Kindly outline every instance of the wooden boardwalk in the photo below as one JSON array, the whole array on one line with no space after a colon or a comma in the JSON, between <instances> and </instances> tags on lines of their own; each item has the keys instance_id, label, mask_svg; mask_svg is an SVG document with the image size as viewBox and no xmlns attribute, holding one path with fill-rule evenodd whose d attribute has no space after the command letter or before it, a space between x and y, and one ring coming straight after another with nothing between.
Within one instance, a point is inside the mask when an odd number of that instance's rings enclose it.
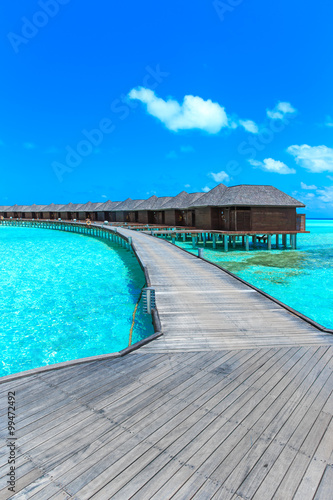
<instances>
[{"instance_id":1,"label":"wooden boardwalk","mask_svg":"<svg viewBox=\"0 0 333 500\"><path fill-rule=\"evenodd\" d=\"M130 233L137 249L148 268L151 281L157 292L157 300L164 336L125 357L88 363L37 374L12 381L0 380L0 430L2 446L0 450L0 498L44 500L75 499L154 499L277 500L327 500L332 498L333 458L332 448L333 412L333 336L320 331L218 269L174 247L167 242L138 233ZM6 487L8 463L6 403L8 391L16 391L17 435L16 494L11 497Z\"/></svg>"}]
</instances>

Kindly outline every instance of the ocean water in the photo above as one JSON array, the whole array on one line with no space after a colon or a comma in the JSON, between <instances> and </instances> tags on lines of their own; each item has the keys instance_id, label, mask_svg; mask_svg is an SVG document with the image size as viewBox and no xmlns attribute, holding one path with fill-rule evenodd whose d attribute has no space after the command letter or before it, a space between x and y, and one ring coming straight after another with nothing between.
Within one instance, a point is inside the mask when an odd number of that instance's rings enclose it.
<instances>
[{"instance_id":1,"label":"ocean water","mask_svg":"<svg viewBox=\"0 0 333 500\"><path fill-rule=\"evenodd\" d=\"M227 269L252 284L327 328L333 328L333 220L315 220L307 219L306 228L311 234L298 234L297 239L297 250L283 249L280 235L280 249L275 249L275 237L272 237L272 250L254 249L250 246L250 252L243 251L239 248L231 249L226 254L222 249L222 243L218 244L218 248L214 251L210 242L204 249L204 257ZM177 244L196 254L198 249L193 250L191 242L182 243L177 241ZM199 248L203 246L200 242Z\"/></svg>"},{"instance_id":2,"label":"ocean water","mask_svg":"<svg viewBox=\"0 0 333 500\"><path fill-rule=\"evenodd\" d=\"M118 351L128 346L134 308L145 282L143 273L134 255L127 250L102 240L77 234L49 230L0 226L0 347L1 353L0 376L59 362ZM150 316L143 313L140 300L133 332L132 343L152 334L153 329Z\"/></svg>"}]
</instances>

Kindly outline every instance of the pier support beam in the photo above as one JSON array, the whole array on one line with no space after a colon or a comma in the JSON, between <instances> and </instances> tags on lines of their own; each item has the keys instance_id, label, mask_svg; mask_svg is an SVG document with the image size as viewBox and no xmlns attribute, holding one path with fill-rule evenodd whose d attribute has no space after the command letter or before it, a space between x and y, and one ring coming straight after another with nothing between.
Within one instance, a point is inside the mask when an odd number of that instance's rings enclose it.
<instances>
[{"instance_id":1,"label":"pier support beam","mask_svg":"<svg viewBox=\"0 0 333 500\"><path fill-rule=\"evenodd\" d=\"M256 247L256 242L257 244L256 240L256 236L254 236L256 235L252 236L252 244L255 249Z\"/></svg>"},{"instance_id":2,"label":"pier support beam","mask_svg":"<svg viewBox=\"0 0 333 500\"><path fill-rule=\"evenodd\" d=\"M228 235L224 235L224 251L226 251L227 253L228 249Z\"/></svg>"},{"instance_id":3,"label":"pier support beam","mask_svg":"<svg viewBox=\"0 0 333 500\"><path fill-rule=\"evenodd\" d=\"M268 251L269 250L271 250L271 245L272 235L268 235L267 238Z\"/></svg>"},{"instance_id":4,"label":"pier support beam","mask_svg":"<svg viewBox=\"0 0 333 500\"><path fill-rule=\"evenodd\" d=\"M278 250L279 244L279 234L276 234L276 247Z\"/></svg>"},{"instance_id":5,"label":"pier support beam","mask_svg":"<svg viewBox=\"0 0 333 500\"><path fill-rule=\"evenodd\" d=\"M193 234L192 236L192 247L195 248L196 246L196 238Z\"/></svg>"},{"instance_id":6,"label":"pier support beam","mask_svg":"<svg viewBox=\"0 0 333 500\"><path fill-rule=\"evenodd\" d=\"M175 234L172 234L172 244L175 244L176 240L176 238Z\"/></svg>"},{"instance_id":7,"label":"pier support beam","mask_svg":"<svg viewBox=\"0 0 333 500\"><path fill-rule=\"evenodd\" d=\"M290 241L292 249L295 250L296 248L296 234L291 234L290 237Z\"/></svg>"},{"instance_id":8,"label":"pier support beam","mask_svg":"<svg viewBox=\"0 0 333 500\"><path fill-rule=\"evenodd\" d=\"M284 247L285 249L287 246L287 236L288 235L284 234L282 236L282 244Z\"/></svg>"},{"instance_id":9,"label":"pier support beam","mask_svg":"<svg viewBox=\"0 0 333 500\"><path fill-rule=\"evenodd\" d=\"M249 235L246 235L245 238L245 250L248 251L249 251Z\"/></svg>"},{"instance_id":10,"label":"pier support beam","mask_svg":"<svg viewBox=\"0 0 333 500\"><path fill-rule=\"evenodd\" d=\"M213 249L216 249L216 234L213 234Z\"/></svg>"},{"instance_id":11,"label":"pier support beam","mask_svg":"<svg viewBox=\"0 0 333 500\"><path fill-rule=\"evenodd\" d=\"M206 233L202 233L202 239L204 248L206 245Z\"/></svg>"},{"instance_id":12,"label":"pier support beam","mask_svg":"<svg viewBox=\"0 0 333 500\"><path fill-rule=\"evenodd\" d=\"M236 236L232 236L232 245L235 250L236 247Z\"/></svg>"},{"instance_id":13,"label":"pier support beam","mask_svg":"<svg viewBox=\"0 0 333 500\"><path fill-rule=\"evenodd\" d=\"M183 233L182 236L183 242L187 241L186 240L186 233Z\"/></svg>"}]
</instances>

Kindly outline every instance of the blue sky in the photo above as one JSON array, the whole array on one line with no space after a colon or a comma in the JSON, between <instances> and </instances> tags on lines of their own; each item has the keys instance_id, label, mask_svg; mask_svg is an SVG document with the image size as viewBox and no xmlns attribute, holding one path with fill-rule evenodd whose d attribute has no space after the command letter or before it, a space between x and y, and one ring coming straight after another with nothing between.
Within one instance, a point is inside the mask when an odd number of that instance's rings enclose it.
<instances>
[{"instance_id":1,"label":"blue sky","mask_svg":"<svg viewBox=\"0 0 333 500\"><path fill-rule=\"evenodd\" d=\"M0 19L2 75L1 81L0 170L0 205L117 200L178 194L182 189L191 192L208 190L221 181L228 185L245 184L271 184L306 203L308 216L333 217L333 178L332 35L333 4L328 1L306 2L281 0L276 4L262 0L190 1L186 0L109 2L105 0L82 2L78 0L22 0L18 2L3 2Z\"/></svg>"}]
</instances>

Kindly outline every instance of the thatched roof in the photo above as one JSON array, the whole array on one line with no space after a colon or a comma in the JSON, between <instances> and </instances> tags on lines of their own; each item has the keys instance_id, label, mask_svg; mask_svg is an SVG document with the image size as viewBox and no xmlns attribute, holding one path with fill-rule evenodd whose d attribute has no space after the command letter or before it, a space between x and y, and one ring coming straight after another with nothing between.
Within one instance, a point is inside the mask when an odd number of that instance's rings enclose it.
<instances>
[{"instance_id":1,"label":"thatched roof","mask_svg":"<svg viewBox=\"0 0 333 500\"><path fill-rule=\"evenodd\" d=\"M92 212L97 211L97 208L102 204L101 202L97 203L88 202L88 203L81 205L77 210L77 211L82 212Z\"/></svg>"},{"instance_id":2,"label":"thatched roof","mask_svg":"<svg viewBox=\"0 0 333 500\"><path fill-rule=\"evenodd\" d=\"M0 212L6 212L9 207L10 206L0 206Z\"/></svg>"},{"instance_id":3,"label":"thatched roof","mask_svg":"<svg viewBox=\"0 0 333 500\"><path fill-rule=\"evenodd\" d=\"M60 210L64 205L61 205L52 203L50 204L45 206L39 211L44 212L59 212Z\"/></svg>"},{"instance_id":4,"label":"thatched roof","mask_svg":"<svg viewBox=\"0 0 333 500\"><path fill-rule=\"evenodd\" d=\"M228 189L226 185L220 184L216 186L216 187L204 194L195 201L192 206L219 206L224 193L227 189Z\"/></svg>"},{"instance_id":5,"label":"thatched roof","mask_svg":"<svg viewBox=\"0 0 333 500\"><path fill-rule=\"evenodd\" d=\"M77 212L79 207L83 206L81 205L83 204L77 204L69 203L66 205L64 205L57 211L62 212Z\"/></svg>"},{"instance_id":6,"label":"thatched roof","mask_svg":"<svg viewBox=\"0 0 333 500\"><path fill-rule=\"evenodd\" d=\"M188 193L184 191L180 192L176 197L171 198L168 202L164 204L162 208L163 210L168 209L186 209L192 205L198 198L202 196L202 193Z\"/></svg>"},{"instance_id":7,"label":"thatched roof","mask_svg":"<svg viewBox=\"0 0 333 500\"><path fill-rule=\"evenodd\" d=\"M34 212L41 212L42 210L45 206L43 205L38 205L34 204L30 206L26 206L24 210L21 211L31 213Z\"/></svg>"},{"instance_id":8,"label":"thatched roof","mask_svg":"<svg viewBox=\"0 0 333 500\"><path fill-rule=\"evenodd\" d=\"M100 205L98 208L98 210L99 212L110 211L114 210L121 202L119 201L114 201L108 200Z\"/></svg>"},{"instance_id":9,"label":"thatched roof","mask_svg":"<svg viewBox=\"0 0 333 500\"><path fill-rule=\"evenodd\" d=\"M163 205L163 210L168 209L173 209L178 208L178 205L182 205L188 194L186 191L181 191L177 196L173 197L169 200Z\"/></svg>"},{"instance_id":10,"label":"thatched roof","mask_svg":"<svg viewBox=\"0 0 333 500\"><path fill-rule=\"evenodd\" d=\"M304 204L272 186L261 185L243 185L228 187L221 184L201 197L193 203L193 206L267 206L304 207Z\"/></svg>"},{"instance_id":11,"label":"thatched roof","mask_svg":"<svg viewBox=\"0 0 333 500\"><path fill-rule=\"evenodd\" d=\"M141 204L144 200L134 200L130 198L128 198L123 202L118 205L114 210L115 211L128 211L135 210L137 206Z\"/></svg>"},{"instance_id":12,"label":"thatched roof","mask_svg":"<svg viewBox=\"0 0 333 500\"><path fill-rule=\"evenodd\" d=\"M154 195L155 196L151 196L148 200L144 200L141 204L136 207L136 210L140 211L145 210L151 210L151 211L155 210L164 209L164 204L173 198L171 197L158 197Z\"/></svg>"},{"instance_id":13,"label":"thatched roof","mask_svg":"<svg viewBox=\"0 0 333 500\"><path fill-rule=\"evenodd\" d=\"M7 207L7 211L11 213L12 212L20 212L24 211L24 210L26 207L26 205L19 205L15 204L15 205Z\"/></svg>"}]
</instances>

